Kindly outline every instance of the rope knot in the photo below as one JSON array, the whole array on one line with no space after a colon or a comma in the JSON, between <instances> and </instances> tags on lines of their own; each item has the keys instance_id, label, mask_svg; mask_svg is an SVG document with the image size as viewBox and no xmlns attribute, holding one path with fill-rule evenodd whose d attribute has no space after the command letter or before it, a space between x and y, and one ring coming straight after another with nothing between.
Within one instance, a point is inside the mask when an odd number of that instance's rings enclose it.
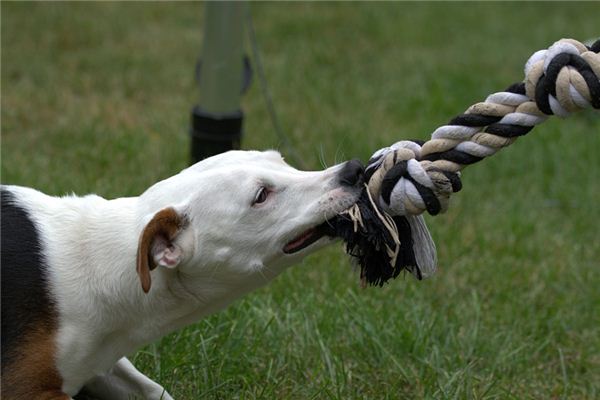
<instances>
[{"instance_id":1,"label":"rope knot","mask_svg":"<svg viewBox=\"0 0 600 400\"><path fill-rule=\"evenodd\" d=\"M525 66L525 84L527 96L535 101L542 112L548 115L556 115L560 117L567 117L572 113L587 108L600 109L600 54L596 53L600 50L595 48L599 42L589 47L573 39L561 39L545 50L538 51L531 56Z\"/></svg>"},{"instance_id":2,"label":"rope knot","mask_svg":"<svg viewBox=\"0 0 600 400\"><path fill-rule=\"evenodd\" d=\"M361 267L361 278L364 282L381 285L404 270L410 271L419 279L433 273L437 263L435 247L421 214L426 211L433 215L444 212L448 207L451 194L461 190L460 171L465 167L494 154L526 134L552 114L564 117L583 108L600 108L600 40L588 47L572 39L562 39L546 49L534 53L525 64L525 81L512 85L503 91L489 95L484 101L475 104L433 132L429 141L400 141L373 154L365 170L367 186L354 206L337 217L332 223L336 235L344 239L348 253L355 257Z\"/></svg>"},{"instance_id":3,"label":"rope knot","mask_svg":"<svg viewBox=\"0 0 600 400\"><path fill-rule=\"evenodd\" d=\"M504 91L491 94L483 101L470 106L466 111L435 130L427 142L409 141L400 141L375 153L369 162L367 173L370 194L378 200L384 211L394 215L418 215L426 211L433 215L443 212L447 209L450 196L461 189L459 172L465 167L492 155L512 143L554 114L564 117L583 108L600 108L600 40L589 47L573 39L562 39L545 50L536 51L525 64L525 81L511 85Z\"/></svg>"}]
</instances>

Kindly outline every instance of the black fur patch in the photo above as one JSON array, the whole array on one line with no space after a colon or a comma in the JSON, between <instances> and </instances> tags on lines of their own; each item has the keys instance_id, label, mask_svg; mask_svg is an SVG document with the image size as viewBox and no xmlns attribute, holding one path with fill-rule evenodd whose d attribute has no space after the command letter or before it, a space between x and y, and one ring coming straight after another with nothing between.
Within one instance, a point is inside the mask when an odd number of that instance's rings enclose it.
<instances>
[{"instance_id":1,"label":"black fur patch","mask_svg":"<svg viewBox=\"0 0 600 400\"><path fill-rule=\"evenodd\" d=\"M18 357L18 348L19 340L25 337L30 329L34 327L52 330L55 324L55 308L49 296L46 275L46 267L38 230L25 209L19 206L14 194L2 187L1 192L1 245L0 249L1 275L1 326L2 370Z\"/></svg>"}]
</instances>

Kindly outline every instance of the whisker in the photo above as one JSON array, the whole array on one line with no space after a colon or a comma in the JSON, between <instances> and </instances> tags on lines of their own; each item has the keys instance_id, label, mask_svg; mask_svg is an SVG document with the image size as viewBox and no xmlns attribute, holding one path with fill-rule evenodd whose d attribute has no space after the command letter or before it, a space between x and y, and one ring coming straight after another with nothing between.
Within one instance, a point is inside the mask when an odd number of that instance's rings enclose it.
<instances>
[{"instance_id":1,"label":"whisker","mask_svg":"<svg viewBox=\"0 0 600 400\"><path fill-rule=\"evenodd\" d=\"M265 269L274 274L275 276L276 274L276 272L271 269L265 265L264 264L263 269Z\"/></svg>"},{"instance_id":2,"label":"whisker","mask_svg":"<svg viewBox=\"0 0 600 400\"><path fill-rule=\"evenodd\" d=\"M327 218L326 215L325 211L323 211L323 217L324 221L330 228L334 229L334 225L333 227L331 220L333 217L331 218Z\"/></svg>"},{"instance_id":3,"label":"whisker","mask_svg":"<svg viewBox=\"0 0 600 400\"><path fill-rule=\"evenodd\" d=\"M263 265L263 267L258 269L259 274L261 275L265 282L265 283L269 283L269 279L265 276L262 270L263 268L266 269L267 269L272 272L269 268Z\"/></svg>"},{"instance_id":4,"label":"whisker","mask_svg":"<svg viewBox=\"0 0 600 400\"><path fill-rule=\"evenodd\" d=\"M319 147L320 148L319 155L319 160L321 165L323 169L327 169L328 167L326 162L325 159L323 146L321 143Z\"/></svg>"},{"instance_id":5,"label":"whisker","mask_svg":"<svg viewBox=\"0 0 600 400\"><path fill-rule=\"evenodd\" d=\"M334 160L335 164L338 164L346 159L344 151L341 143L339 143L336 149ZM340 158L340 154L341 156L341 161Z\"/></svg>"}]
</instances>

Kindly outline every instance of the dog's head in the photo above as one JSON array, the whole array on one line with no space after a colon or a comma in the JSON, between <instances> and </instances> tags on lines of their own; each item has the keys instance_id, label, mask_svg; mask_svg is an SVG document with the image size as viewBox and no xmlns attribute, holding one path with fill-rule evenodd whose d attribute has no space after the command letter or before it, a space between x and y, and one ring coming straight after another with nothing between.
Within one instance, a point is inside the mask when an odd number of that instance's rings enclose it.
<instances>
[{"instance_id":1,"label":"dog's head","mask_svg":"<svg viewBox=\"0 0 600 400\"><path fill-rule=\"evenodd\" d=\"M309 172L300 171L286 164L277 151L231 151L202 161L151 187L140 198L143 216L138 251L138 271L144 291L150 290L150 271L155 268L179 269L183 274L193 277L203 276L217 282L254 281L264 283L278 275L283 269L332 240L328 235L327 220L351 206L358 198L361 189L363 169L358 161L350 161L321 171Z\"/></svg>"}]
</instances>

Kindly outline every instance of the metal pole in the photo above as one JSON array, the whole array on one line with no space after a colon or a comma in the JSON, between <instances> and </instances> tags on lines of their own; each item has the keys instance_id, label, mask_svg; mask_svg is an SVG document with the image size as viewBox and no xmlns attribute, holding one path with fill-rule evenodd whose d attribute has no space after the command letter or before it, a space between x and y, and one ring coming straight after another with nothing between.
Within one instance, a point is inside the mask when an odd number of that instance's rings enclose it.
<instances>
[{"instance_id":1,"label":"metal pole","mask_svg":"<svg viewBox=\"0 0 600 400\"><path fill-rule=\"evenodd\" d=\"M190 132L192 141L191 157L193 163L216 154L240 147L242 132L243 113L240 106L244 68L244 54L243 45L244 21L247 4L243 2L209 2L205 6L205 16L203 48L199 74L200 99L198 105L192 109L192 124Z\"/></svg>"}]
</instances>

